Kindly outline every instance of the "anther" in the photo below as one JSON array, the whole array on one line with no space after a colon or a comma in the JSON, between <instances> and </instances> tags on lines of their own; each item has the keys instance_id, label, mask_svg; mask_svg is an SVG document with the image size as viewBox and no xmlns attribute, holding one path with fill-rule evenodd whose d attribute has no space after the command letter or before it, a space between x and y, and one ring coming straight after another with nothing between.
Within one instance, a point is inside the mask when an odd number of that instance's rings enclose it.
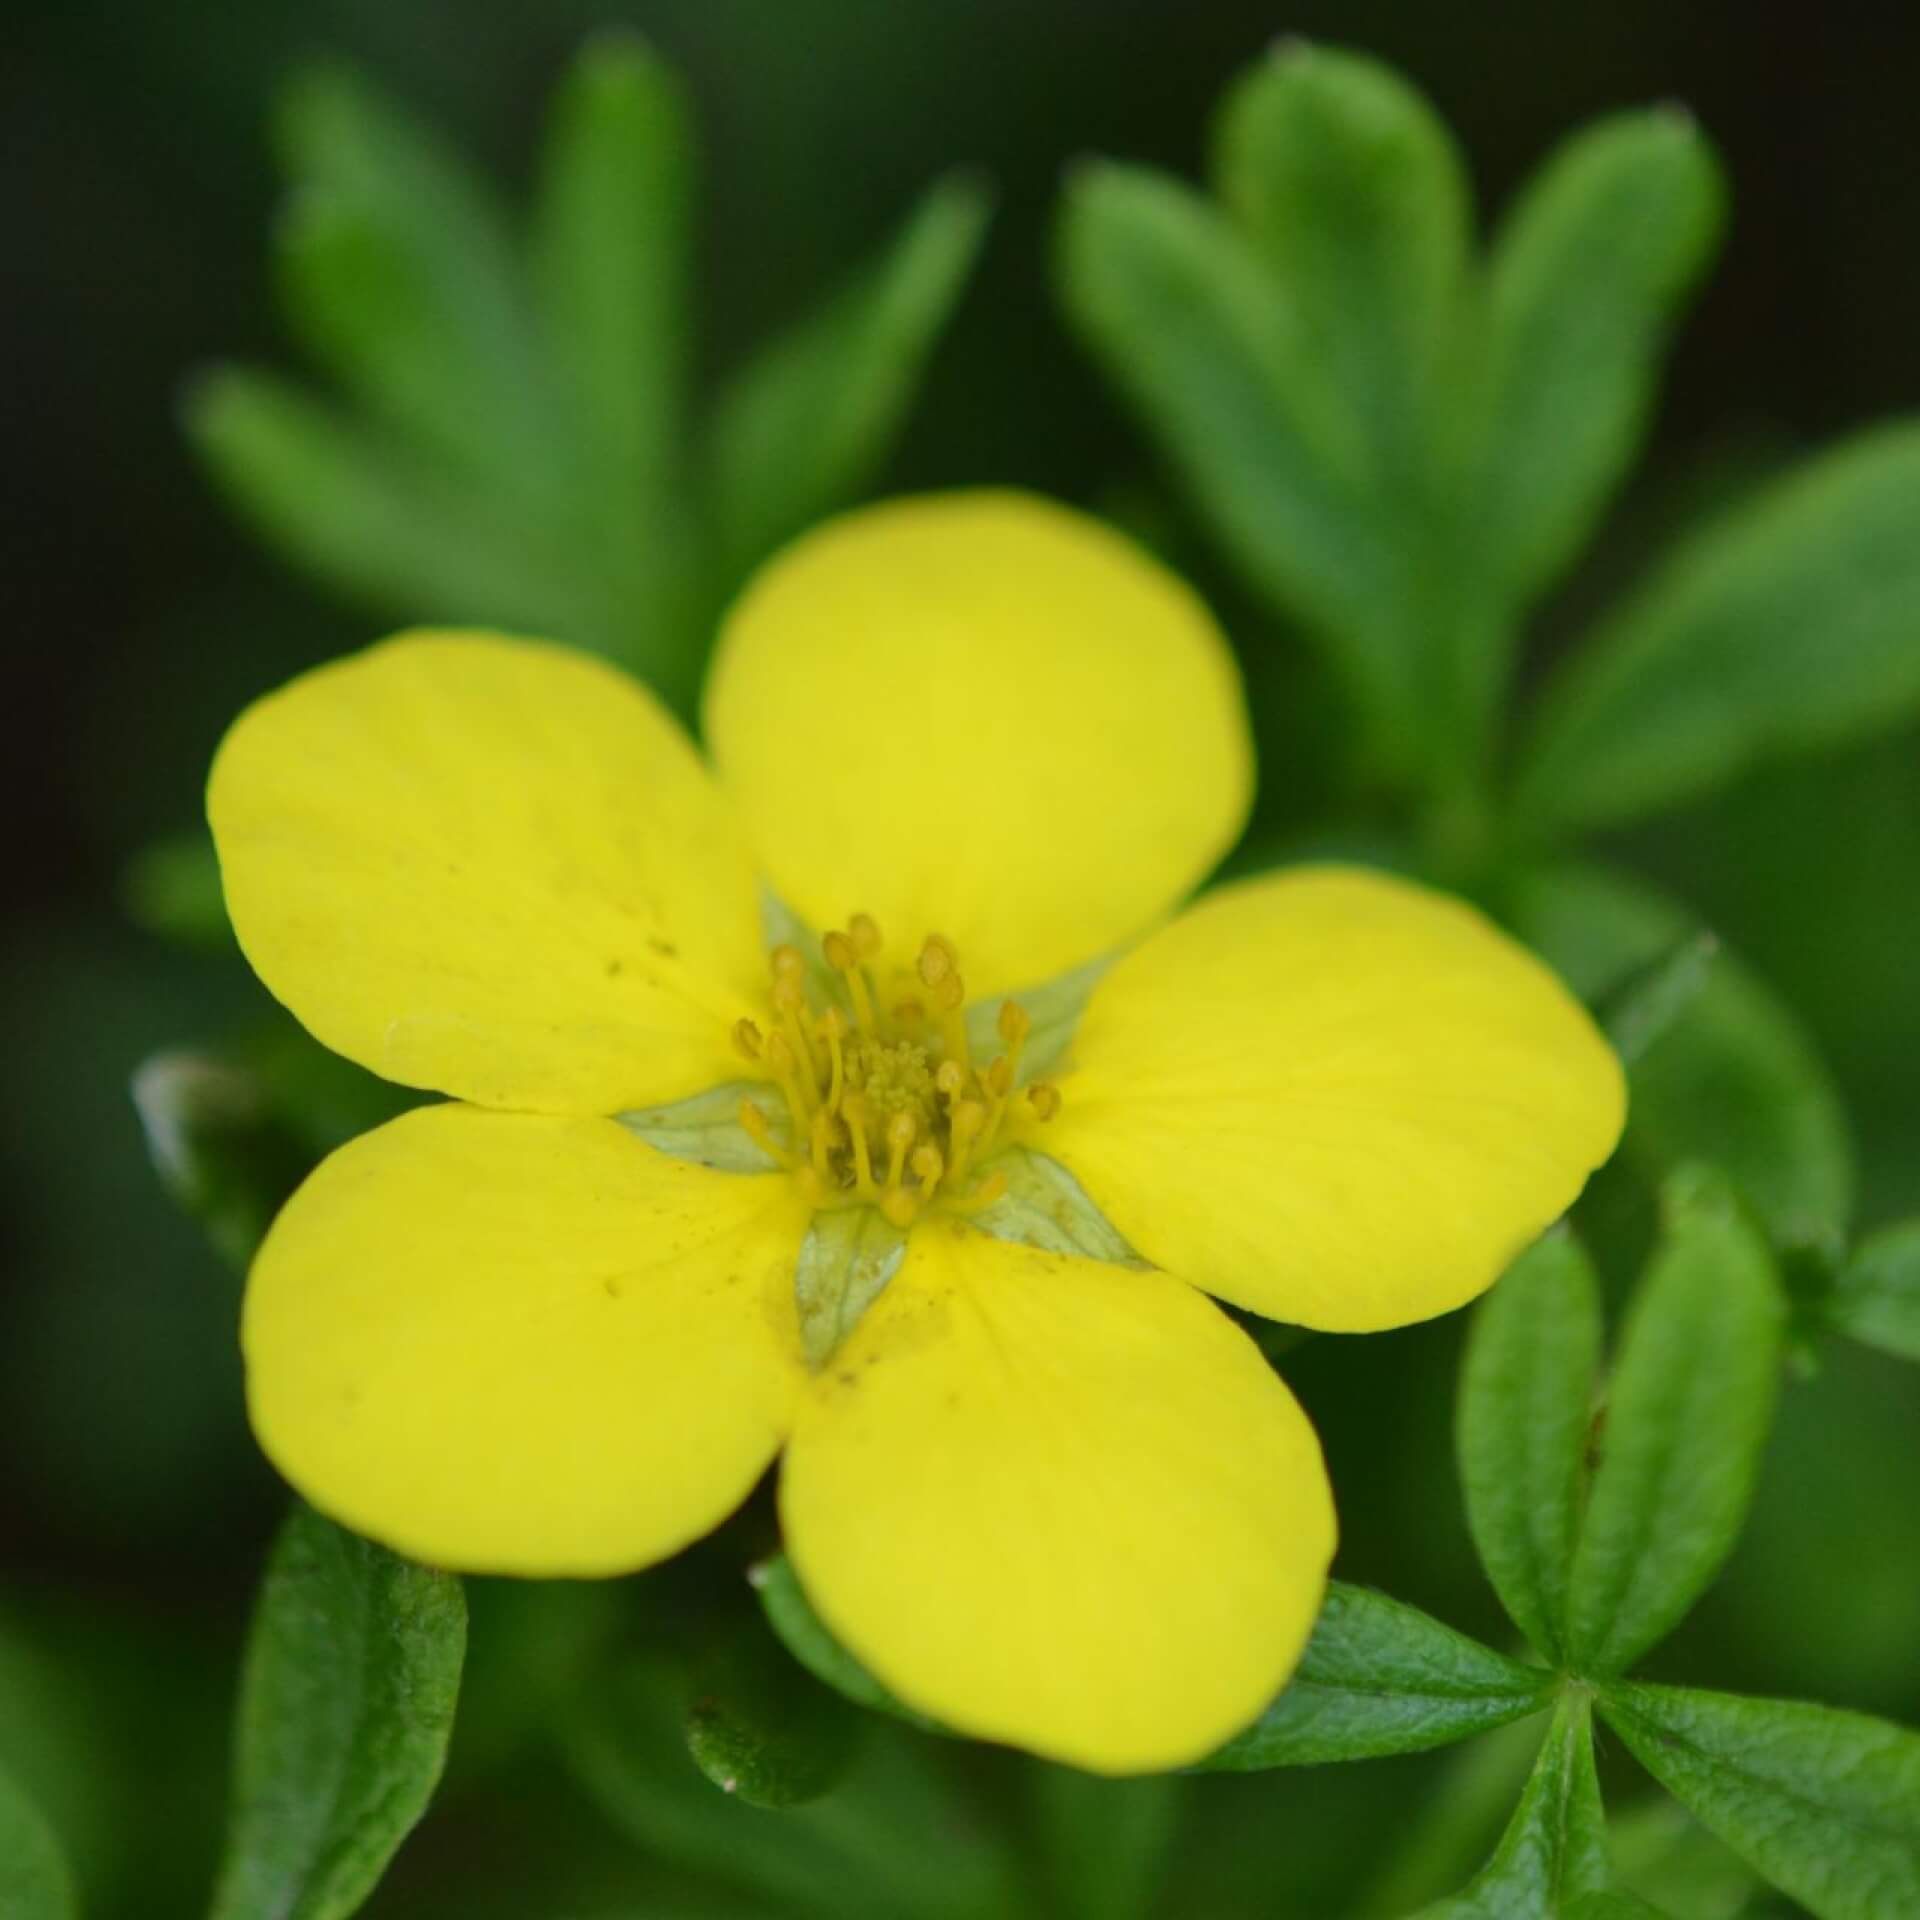
<instances>
[{"instance_id":1,"label":"anther","mask_svg":"<svg viewBox=\"0 0 1920 1920\"><path fill-rule=\"evenodd\" d=\"M789 1170L796 1170L799 1165L798 1158L773 1137L771 1124L763 1110L750 1098L742 1098L739 1112L739 1123L759 1147L779 1164Z\"/></svg>"},{"instance_id":2,"label":"anther","mask_svg":"<svg viewBox=\"0 0 1920 1920\"><path fill-rule=\"evenodd\" d=\"M1011 1092L1013 1085L1013 1066L1007 1056L1001 1055L994 1060L984 1076L986 1087L996 1101L1004 1101Z\"/></svg>"},{"instance_id":3,"label":"anther","mask_svg":"<svg viewBox=\"0 0 1920 1920\"><path fill-rule=\"evenodd\" d=\"M967 1193L949 1198L948 1205L961 1214L970 1214L984 1209L994 1204L1005 1195L1009 1181L1004 1170L996 1168L987 1174Z\"/></svg>"},{"instance_id":4,"label":"anther","mask_svg":"<svg viewBox=\"0 0 1920 1920\"><path fill-rule=\"evenodd\" d=\"M1006 1194L1008 1187L1008 1176L1004 1168L995 1168L984 1176L967 1197L969 1207L982 1208L992 1205Z\"/></svg>"},{"instance_id":5,"label":"anther","mask_svg":"<svg viewBox=\"0 0 1920 1920\"><path fill-rule=\"evenodd\" d=\"M912 1154L910 1164L912 1172L920 1179L922 1196L930 1194L939 1185L944 1169L944 1160L938 1149L929 1143L921 1145Z\"/></svg>"},{"instance_id":6,"label":"anther","mask_svg":"<svg viewBox=\"0 0 1920 1920\"><path fill-rule=\"evenodd\" d=\"M1019 1046L1031 1032L1032 1022L1026 1010L1015 1001L1008 1000L1001 1003L996 1026L1002 1039L1010 1048Z\"/></svg>"},{"instance_id":7,"label":"anther","mask_svg":"<svg viewBox=\"0 0 1920 1920\"><path fill-rule=\"evenodd\" d=\"M773 948L770 955L770 963L776 981L790 979L798 983L804 980L806 968L805 960L799 949L791 944L783 943Z\"/></svg>"},{"instance_id":8,"label":"anther","mask_svg":"<svg viewBox=\"0 0 1920 1920\"><path fill-rule=\"evenodd\" d=\"M1058 1113L1061 1103L1061 1096L1057 1088L1049 1083L1041 1082L1028 1087L1027 1098L1037 1117L1043 1123L1051 1120Z\"/></svg>"},{"instance_id":9,"label":"anther","mask_svg":"<svg viewBox=\"0 0 1920 1920\"><path fill-rule=\"evenodd\" d=\"M942 936L933 933L926 938L917 962L917 970L922 983L930 988L935 988L944 980L957 972L957 954L952 944Z\"/></svg>"},{"instance_id":10,"label":"anther","mask_svg":"<svg viewBox=\"0 0 1920 1920\"><path fill-rule=\"evenodd\" d=\"M942 1060L934 1075L936 1091L951 1104L958 1098L965 1085L966 1071L959 1062L953 1059Z\"/></svg>"},{"instance_id":11,"label":"anther","mask_svg":"<svg viewBox=\"0 0 1920 1920\"><path fill-rule=\"evenodd\" d=\"M752 1019L743 1017L734 1024L732 1035L736 1049L748 1060L758 1060L762 1054L764 1042L760 1029Z\"/></svg>"},{"instance_id":12,"label":"anther","mask_svg":"<svg viewBox=\"0 0 1920 1920\"><path fill-rule=\"evenodd\" d=\"M848 933L857 952L862 960L871 960L880 952L883 942L880 930L872 917L865 913L856 913L849 920Z\"/></svg>"}]
</instances>

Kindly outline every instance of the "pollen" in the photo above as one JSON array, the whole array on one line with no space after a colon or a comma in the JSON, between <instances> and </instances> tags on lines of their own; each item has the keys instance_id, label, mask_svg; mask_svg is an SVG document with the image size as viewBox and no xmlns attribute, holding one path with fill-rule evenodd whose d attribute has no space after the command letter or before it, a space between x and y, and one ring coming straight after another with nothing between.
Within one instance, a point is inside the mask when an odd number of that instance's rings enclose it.
<instances>
[{"instance_id":1,"label":"pollen","mask_svg":"<svg viewBox=\"0 0 1920 1920\"><path fill-rule=\"evenodd\" d=\"M983 1164L1022 1129L1052 1119L1061 1097L1051 1084L1022 1085L1020 1068L1032 1020L1014 1000L1002 1003L995 1024L1001 1047L989 1060L975 1061L965 1023L966 991L960 955L950 939L929 934L911 962L888 962L882 932L870 914L858 913L820 940L830 980L812 984L803 953L789 944L772 950L766 1021L741 1020L733 1031L737 1049L778 1087L789 1112L788 1146L753 1100L742 1103L742 1121L765 1151L802 1183L816 1209L870 1204L903 1229L930 1205L965 1214L989 1206L1006 1191L1006 1172Z\"/></svg>"}]
</instances>

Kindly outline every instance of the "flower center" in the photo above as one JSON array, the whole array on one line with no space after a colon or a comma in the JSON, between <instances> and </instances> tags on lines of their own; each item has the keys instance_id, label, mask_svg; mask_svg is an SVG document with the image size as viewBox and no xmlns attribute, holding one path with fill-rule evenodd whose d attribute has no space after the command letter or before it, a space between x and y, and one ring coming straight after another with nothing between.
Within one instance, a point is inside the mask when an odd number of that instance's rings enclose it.
<instances>
[{"instance_id":1,"label":"flower center","mask_svg":"<svg viewBox=\"0 0 1920 1920\"><path fill-rule=\"evenodd\" d=\"M806 963L796 947L781 945L771 954L770 1027L743 1018L734 1029L735 1045L779 1086L788 1108L793 1145L779 1140L765 1112L751 1099L742 1102L741 1123L767 1153L796 1174L816 1209L865 1204L876 1207L903 1229L929 1204L965 1212L989 1206L1006 1191L1005 1172L979 1169L1022 1111L1043 1122L1058 1112L1060 1092L1047 1082L1020 1088L1020 1061L1032 1021L1010 998L1001 1004L996 1025L1002 1049L984 1063L974 1060L964 1016L965 987L954 945L938 934L927 937L912 968L883 965L884 942L872 917L856 913L845 930L826 933L821 945L840 992L818 1008L808 996Z\"/></svg>"}]
</instances>

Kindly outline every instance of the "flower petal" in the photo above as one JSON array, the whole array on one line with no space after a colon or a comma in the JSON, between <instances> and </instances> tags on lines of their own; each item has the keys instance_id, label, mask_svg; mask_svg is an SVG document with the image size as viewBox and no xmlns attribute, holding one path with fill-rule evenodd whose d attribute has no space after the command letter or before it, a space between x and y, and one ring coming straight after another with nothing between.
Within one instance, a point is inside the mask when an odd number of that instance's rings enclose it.
<instances>
[{"instance_id":1,"label":"flower petal","mask_svg":"<svg viewBox=\"0 0 1920 1920\"><path fill-rule=\"evenodd\" d=\"M1184 1765L1224 1742L1262 1710L1296 1664L1321 1599L1336 1527L1317 1440L1296 1402L1243 1333L1199 1294L1171 1277L1013 1246L938 1218L914 1232L904 1266L803 1400L782 1471L781 1503L788 1553L820 1615L901 1699L953 1727L1103 1773L1139 1772Z\"/></svg>"},{"instance_id":2,"label":"flower petal","mask_svg":"<svg viewBox=\"0 0 1920 1920\"><path fill-rule=\"evenodd\" d=\"M1073 1172L1109 1219L1144 1257L1236 1304L1275 1318L1332 1331L1371 1331L1431 1317L1469 1300L1568 1205L1618 1141L1626 1096L1619 1062L1583 1009L1541 963L1467 906L1417 886L1359 869L1301 868L1215 892L1114 966L1096 987L1077 1031L1062 1111L1039 1143Z\"/></svg>"},{"instance_id":3,"label":"flower petal","mask_svg":"<svg viewBox=\"0 0 1920 1920\"><path fill-rule=\"evenodd\" d=\"M229 910L244 952L267 985L323 1043L390 1079L495 1106L600 1114L677 1098L734 1075L726 1038L764 967L751 865L726 803L677 725L641 686L601 662L558 647L480 635L414 634L312 672L248 709L229 732L213 767L208 800Z\"/></svg>"},{"instance_id":4,"label":"flower petal","mask_svg":"<svg viewBox=\"0 0 1920 1920\"><path fill-rule=\"evenodd\" d=\"M1234 842L1249 808L1253 761L1236 667L1210 615L1186 586L1108 527L1036 497L992 491L901 501L845 516L798 541L759 573L727 620L706 694L706 735L774 888L816 928L834 927L864 909L908 957L929 931L951 938L976 995L1043 982L1131 937L1176 905Z\"/></svg>"},{"instance_id":5,"label":"flower petal","mask_svg":"<svg viewBox=\"0 0 1920 1920\"><path fill-rule=\"evenodd\" d=\"M262 1446L294 1486L325 1513L418 1559L461 1569L549 1577L619 1573L657 1561L718 1524L750 1490L782 1441L801 1382L791 1276L806 1216L791 1180L714 1172L657 1154L610 1120L496 1114L445 1104L414 1111L335 1152L297 1192L272 1228L250 1275L242 1325L251 1417Z\"/></svg>"}]
</instances>

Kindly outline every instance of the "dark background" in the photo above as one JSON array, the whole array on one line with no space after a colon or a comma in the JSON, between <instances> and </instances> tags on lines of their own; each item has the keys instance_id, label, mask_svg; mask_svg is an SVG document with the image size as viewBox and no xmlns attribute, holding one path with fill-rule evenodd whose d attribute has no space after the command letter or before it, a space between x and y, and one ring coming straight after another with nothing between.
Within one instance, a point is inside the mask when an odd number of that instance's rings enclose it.
<instances>
[{"instance_id":1,"label":"dark background","mask_svg":"<svg viewBox=\"0 0 1920 1920\"><path fill-rule=\"evenodd\" d=\"M999 204L984 261L935 360L888 484L1018 481L1085 501L1152 469L1142 443L1057 321L1047 282L1048 231L1062 166L1090 151L1199 171L1208 111L1229 76L1278 32L1353 44L1402 66L1454 124L1490 209L1558 137L1602 110L1667 98L1689 105L1724 155L1734 195L1727 251L1681 336L1652 455L1598 559L1545 622L1547 645L1725 465L1767 460L1920 403L1920 14L1635 0L1549 7L1297 6L1158 0L681 0L591 7L572 0L210 0L200 5L87 3L10 9L0 85L7 638L0 777L8 853L0 1139L6 1155L0 1321L0 1705L45 1696L125 1768L158 1715L177 1750L145 1818L212 1823L239 1621L279 1495L243 1433L232 1332L236 1284L153 1184L125 1088L129 1070L156 1047L217 1034L265 1005L236 957L186 955L129 926L118 901L125 859L155 836L193 827L210 750L244 699L377 631L254 548L213 500L175 427L182 381L215 358L293 364L275 315L263 247L278 195L266 127L274 87L306 55L347 54L441 125L513 190L526 180L546 95L584 32L615 21L640 27L688 78L704 134L704 360L720 372L872 247L937 171L967 161L992 176ZM1802 1013L1837 1069L1861 1134L1868 1222L1920 1205L1920 1008L1914 951L1888 901L1920 901L1920 741L1911 733L1816 767L1774 775L1639 837L1627 851L1704 909ZM1732 1571L1660 1669L1694 1679L1920 1716L1914 1593L1920 1589L1912 1372L1852 1351L1788 1399L1755 1524ZM1341 1572L1388 1586L1474 1631L1500 1631L1465 1544L1445 1446L1455 1328L1309 1348L1290 1371L1326 1434L1348 1528Z\"/></svg>"}]
</instances>

